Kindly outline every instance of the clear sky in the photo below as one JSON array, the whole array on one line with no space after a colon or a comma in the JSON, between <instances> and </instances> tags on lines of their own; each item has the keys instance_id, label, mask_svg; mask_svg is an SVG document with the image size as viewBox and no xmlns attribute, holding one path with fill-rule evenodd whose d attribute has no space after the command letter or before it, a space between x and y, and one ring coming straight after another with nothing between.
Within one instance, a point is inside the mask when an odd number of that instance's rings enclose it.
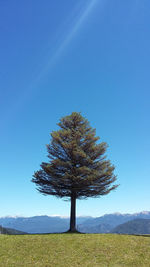
<instances>
[{"instance_id":1,"label":"clear sky","mask_svg":"<svg viewBox=\"0 0 150 267\"><path fill-rule=\"evenodd\" d=\"M33 0L21 1L1 0L0 5L0 153L0 216L13 215L31 216L36 215L59 215L68 216L70 211L70 203L53 197L41 195L35 188L35 184L31 183L33 172L39 169L41 162L47 160L46 144L50 142L50 132L58 129L57 123L61 117L68 115L73 111L78 111L89 120L92 127L96 128L96 134L109 145L107 156L116 167L115 173L118 177L119 189L101 198L77 201L77 215L84 215L98 216L108 213L118 212L127 213L139 212L145 210L150 210L150 78L150 0L128 0L124 1L116 0L65 0L45 1Z\"/></svg>"}]
</instances>

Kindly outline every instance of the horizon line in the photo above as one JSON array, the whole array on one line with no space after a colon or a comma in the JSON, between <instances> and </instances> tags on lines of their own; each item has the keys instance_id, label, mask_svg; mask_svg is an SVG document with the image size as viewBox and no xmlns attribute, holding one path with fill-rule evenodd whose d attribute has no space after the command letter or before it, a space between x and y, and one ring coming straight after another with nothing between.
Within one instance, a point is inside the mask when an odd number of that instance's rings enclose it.
<instances>
[{"instance_id":1,"label":"horizon line","mask_svg":"<svg viewBox=\"0 0 150 267\"><path fill-rule=\"evenodd\" d=\"M42 216L53 217L53 218L58 217L66 219L71 217L67 215L53 214L51 215L41 214L39 215L33 215L29 216L19 215L14 215L14 216L12 215L0 216L0 218L25 218L38 217ZM126 213L116 212L110 213L106 213L102 215L98 216L86 215L77 215L76 218L87 217L95 218L102 217L106 215L131 215L142 214L146 214L150 213L150 211L139 211L141 212Z\"/></svg>"}]
</instances>

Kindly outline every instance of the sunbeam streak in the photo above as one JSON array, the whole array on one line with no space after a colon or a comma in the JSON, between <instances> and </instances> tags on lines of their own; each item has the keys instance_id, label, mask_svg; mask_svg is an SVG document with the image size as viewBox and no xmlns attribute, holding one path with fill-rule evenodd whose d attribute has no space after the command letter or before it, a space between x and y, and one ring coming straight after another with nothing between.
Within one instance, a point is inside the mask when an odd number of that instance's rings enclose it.
<instances>
[{"instance_id":1,"label":"sunbeam streak","mask_svg":"<svg viewBox=\"0 0 150 267\"><path fill-rule=\"evenodd\" d=\"M57 62L65 50L69 45L73 38L77 35L88 17L96 5L98 1L99 0L89 0L91 1L87 1L87 4L81 7L81 4L80 7L80 11L78 8L78 14L74 13L72 17L68 23L69 24L68 29L63 29L63 37L61 37L57 44L52 56L51 54L48 61L41 71L35 82L37 82L45 75L46 75Z\"/></svg>"},{"instance_id":2,"label":"sunbeam streak","mask_svg":"<svg viewBox=\"0 0 150 267\"><path fill-rule=\"evenodd\" d=\"M4 124L9 121L14 119L19 110L21 110L23 106L29 102L27 101L31 101L35 93L38 92L39 88L39 84L43 79L45 77L49 74L58 62L62 55L66 52L67 48L80 31L83 25L87 20L89 16L96 6L96 5L100 0L89 0L85 2L84 1L80 1L76 6L76 7L73 11L72 15L68 17L61 28L61 31L57 31L56 36L57 34L57 40L51 41L50 45L45 54L46 58L45 63L43 59L43 61L42 65L38 71L36 73L33 79L30 83L27 88L24 88L17 97L17 101L16 101L14 106L13 102L12 105L4 116L3 119Z\"/></svg>"}]
</instances>

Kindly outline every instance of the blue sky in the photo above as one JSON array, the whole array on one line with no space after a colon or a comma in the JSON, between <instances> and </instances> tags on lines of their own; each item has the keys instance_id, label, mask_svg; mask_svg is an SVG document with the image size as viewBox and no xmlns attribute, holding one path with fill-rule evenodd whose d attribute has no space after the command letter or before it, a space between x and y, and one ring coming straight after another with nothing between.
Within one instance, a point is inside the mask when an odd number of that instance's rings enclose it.
<instances>
[{"instance_id":1,"label":"blue sky","mask_svg":"<svg viewBox=\"0 0 150 267\"><path fill-rule=\"evenodd\" d=\"M150 107L150 0L128 0L124 1L116 0L95 0L33 1L6 0L0 2L0 122L0 201L1 205L0 216L13 215L31 216L44 214L51 215L57 214L68 217L70 210L70 203L56 198L42 195L36 191L35 186L31 181L34 171L38 170L41 162L47 160L46 144L50 142L50 132L58 129L57 124L60 118L69 114L73 111L78 111L89 120L92 127L96 128L96 134L101 137L101 141L106 141L109 145L107 156L116 167L115 173L118 177L119 188L106 196L95 199L81 200L77 202L77 215L84 215L98 216L108 213L118 212L127 213L138 212L149 209L150 197L150 125L149 121Z\"/></svg>"}]
</instances>

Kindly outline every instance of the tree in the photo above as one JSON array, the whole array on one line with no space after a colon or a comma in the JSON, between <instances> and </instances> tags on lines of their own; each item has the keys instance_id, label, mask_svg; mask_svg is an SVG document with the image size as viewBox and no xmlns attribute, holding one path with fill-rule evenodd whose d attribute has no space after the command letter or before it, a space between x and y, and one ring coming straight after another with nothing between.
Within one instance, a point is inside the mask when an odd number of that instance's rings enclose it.
<instances>
[{"instance_id":1,"label":"tree","mask_svg":"<svg viewBox=\"0 0 150 267\"><path fill-rule=\"evenodd\" d=\"M60 130L51 132L51 142L47 146L49 162L42 162L40 170L34 173L32 181L36 184L38 191L45 195L54 195L54 196L71 200L70 227L69 231L74 232L76 231L76 199L83 199L89 197L99 197L107 194L119 185L112 185L112 183L116 181L116 177L114 174L114 167L106 158L105 153L107 146L107 144L103 142L97 144L99 137L95 137L95 129L92 129L87 120L79 112L73 112L71 115L61 118L59 124Z\"/></svg>"}]
</instances>

